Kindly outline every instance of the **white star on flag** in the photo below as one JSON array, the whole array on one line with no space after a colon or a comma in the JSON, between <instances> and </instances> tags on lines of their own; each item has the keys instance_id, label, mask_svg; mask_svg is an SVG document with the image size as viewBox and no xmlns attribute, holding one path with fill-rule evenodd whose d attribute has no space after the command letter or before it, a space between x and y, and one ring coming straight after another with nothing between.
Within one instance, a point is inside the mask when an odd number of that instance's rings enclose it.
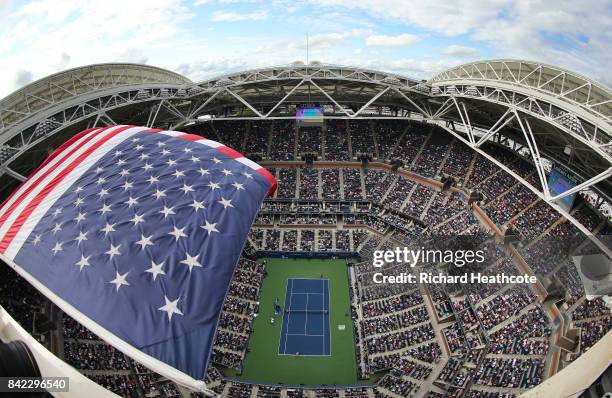
<instances>
[{"instance_id":1,"label":"white star on flag","mask_svg":"<svg viewBox=\"0 0 612 398\"><path fill-rule=\"evenodd\" d=\"M204 202L204 201L199 202L199 201L194 200L192 204L191 204L188 206L193 207L195 212L196 212L201 209L205 209Z\"/></svg>"},{"instance_id":2,"label":"white star on flag","mask_svg":"<svg viewBox=\"0 0 612 398\"><path fill-rule=\"evenodd\" d=\"M174 215L175 213L173 209L173 207L170 207L164 206L164 209L160 211L159 212L159 213L164 215L164 218L166 218L170 215Z\"/></svg>"},{"instance_id":3,"label":"white star on flag","mask_svg":"<svg viewBox=\"0 0 612 398\"><path fill-rule=\"evenodd\" d=\"M109 205L105 203L102 208L97 211L103 215L107 213L107 212L111 212L111 205Z\"/></svg>"},{"instance_id":4,"label":"white star on flag","mask_svg":"<svg viewBox=\"0 0 612 398\"><path fill-rule=\"evenodd\" d=\"M130 220L129 221L133 222L135 226L145 221L143 215L135 214L133 218Z\"/></svg>"},{"instance_id":5,"label":"white star on flag","mask_svg":"<svg viewBox=\"0 0 612 398\"><path fill-rule=\"evenodd\" d=\"M115 284L117 292L121 286L124 285L130 286L126 279L129 272L126 272L126 273L122 275L118 272L116 271L116 278L108 283Z\"/></svg>"},{"instance_id":6,"label":"white star on flag","mask_svg":"<svg viewBox=\"0 0 612 398\"><path fill-rule=\"evenodd\" d=\"M144 164L141 168L146 171L147 171L153 168L153 166L147 162L147 163Z\"/></svg>"},{"instance_id":7,"label":"white star on flag","mask_svg":"<svg viewBox=\"0 0 612 398\"><path fill-rule=\"evenodd\" d=\"M242 174L248 179L252 179L253 177L251 176L253 175L247 172L243 172Z\"/></svg>"},{"instance_id":8,"label":"white star on flag","mask_svg":"<svg viewBox=\"0 0 612 398\"><path fill-rule=\"evenodd\" d=\"M233 186L238 190L244 190L244 185L240 183L236 182L232 183L234 184L230 184Z\"/></svg>"},{"instance_id":9,"label":"white star on flag","mask_svg":"<svg viewBox=\"0 0 612 398\"><path fill-rule=\"evenodd\" d=\"M176 170L173 174L175 177L176 178L184 177L185 176L185 172L181 170Z\"/></svg>"},{"instance_id":10,"label":"white star on flag","mask_svg":"<svg viewBox=\"0 0 612 398\"><path fill-rule=\"evenodd\" d=\"M232 175L232 172L230 170L224 169L223 168L222 172L225 176Z\"/></svg>"},{"instance_id":11,"label":"white star on flag","mask_svg":"<svg viewBox=\"0 0 612 398\"><path fill-rule=\"evenodd\" d=\"M151 185L155 183L159 182L159 178L156 176L152 176L154 175L150 176L148 180L149 184L151 184Z\"/></svg>"},{"instance_id":12,"label":"white star on flag","mask_svg":"<svg viewBox=\"0 0 612 398\"><path fill-rule=\"evenodd\" d=\"M125 177L129 175L130 175L130 173L128 169L122 169L122 171L118 174L122 177Z\"/></svg>"},{"instance_id":13,"label":"white star on flag","mask_svg":"<svg viewBox=\"0 0 612 398\"><path fill-rule=\"evenodd\" d=\"M110 249L106 252L104 253L110 256L109 260L112 260L114 256L118 256L121 255L120 250L121 244L117 246L114 246L112 243Z\"/></svg>"},{"instance_id":14,"label":"white star on flag","mask_svg":"<svg viewBox=\"0 0 612 398\"><path fill-rule=\"evenodd\" d=\"M189 267L189 271L191 272L193 267L202 267L198 260L199 255L193 256L192 256L188 253L186 253L186 259L182 260L180 263L188 266Z\"/></svg>"},{"instance_id":15,"label":"white star on flag","mask_svg":"<svg viewBox=\"0 0 612 398\"><path fill-rule=\"evenodd\" d=\"M163 197L167 196L165 192L165 190L161 190L157 189L155 194L152 196L155 196L158 201L161 197Z\"/></svg>"},{"instance_id":16,"label":"white star on flag","mask_svg":"<svg viewBox=\"0 0 612 398\"><path fill-rule=\"evenodd\" d=\"M183 184L183 187L178 189L184 192L184 194L187 194L189 192L194 192L193 185L189 185Z\"/></svg>"},{"instance_id":17,"label":"white star on flag","mask_svg":"<svg viewBox=\"0 0 612 398\"><path fill-rule=\"evenodd\" d=\"M235 207L231 204L231 200L232 199L228 200L222 197L220 201L217 202L221 204L224 206L224 209L227 209L227 207Z\"/></svg>"},{"instance_id":18,"label":"white star on flag","mask_svg":"<svg viewBox=\"0 0 612 398\"><path fill-rule=\"evenodd\" d=\"M219 159L215 157L211 160L213 160L213 162L217 163L215 164L221 163L221 159L220 161Z\"/></svg>"},{"instance_id":19,"label":"white star on flag","mask_svg":"<svg viewBox=\"0 0 612 398\"><path fill-rule=\"evenodd\" d=\"M209 223L207 219L205 222L206 224L201 226L201 228L206 230L208 232L208 236L209 235L214 232L219 232L216 227L217 223Z\"/></svg>"},{"instance_id":20,"label":"white star on flag","mask_svg":"<svg viewBox=\"0 0 612 398\"><path fill-rule=\"evenodd\" d=\"M114 224L106 223L105 227L100 230L100 232L104 232L106 237L110 232L115 232L115 228L114 228L116 224Z\"/></svg>"},{"instance_id":21,"label":"white star on flag","mask_svg":"<svg viewBox=\"0 0 612 398\"><path fill-rule=\"evenodd\" d=\"M59 242L57 242L53 248L52 250L54 255L55 255L59 252L63 251L63 243Z\"/></svg>"},{"instance_id":22,"label":"white star on flag","mask_svg":"<svg viewBox=\"0 0 612 398\"><path fill-rule=\"evenodd\" d=\"M61 231L62 229L62 227L60 223L56 223L53 229L52 230L53 234L57 234L56 233Z\"/></svg>"},{"instance_id":23,"label":"white star on flag","mask_svg":"<svg viewBox=\"0 0 612 398\"><path fill-rule=\"evenodd\" d=\"M174 236L176 241L183 237L189 237L183 232L185 231L185 227L184 227L180 229L175 226L174 225L173 231L167 234Z\"/></svg>"},{"instance_id":24,"label":"white star on flag","mask_svg":"<svg viewBox=\"0 0 612 398\"><path fill-rule=\"evenodd\" d=\"M86 257L82 255L80 261L75 264L75 265L79 266L79 271L82 271L83 268L87 266L90 266L89 259L92 256L88 256Z\"/></svg>"},{"instance_id":25,"label":"white star on flag","mask_svg":"<svg viewBox=\"0 0 612 398\"><path fill-rule=\"evenodd\" d=\"M80 231L79 236L74 240L78 242L77 245L79 245L84 241L88 240L87 237L88 232L86 232Z\"/></svg>"},{"instance_id":26,"label":"white star on flag","mask_svg":"<svg viewBox=\"0 0 612 398\"><path fill-rule=\"evenodd\" d=\"M147 154L146 153L142 153L140 156L140 160L144 160L149 158L150 156Z\"/></svg>"},{"instance_id":27,"label":"white star on flag","mask_svg":"<svg viewBox=\"0 0 612 398\"><path fill-rule=\"evenodd\" d=\"M213 190L221 188L219 187L221 186L217 183L211 181L207 186L211 188Z\"/></svg>"},{"instance_id":28,"label":"white star on flag","mask_svg":"<svg viewBox=\"0 0 612 398\"><path fill-rule=\"evenodd\" d=\"M170 159L165 163L169 166L173 166L177 164L177 162L175 160L171 159Z\"/></svg>"},{"instance_id":29,"label":"white star on flag","mask_svg":"<svg viewBox=\"0 0 612 398\"><path fill-rule=\"evenodd\" d=\"M100 197L101 200L105 195L106 197L109 193L109 191L105 189L101 189L103 190L99 190L101 191L96 195Z\"/></svg>"},{"instance_id":30,"label":"white star on flag","mask_svg":"<svg viewBox=\"0 0 612 398\"><path fill-rule=\"evenodd\" d=\"M157 264L153 261L150 268L145 270L145 272L153 274L152 275L152 277L155 282L157 276L161 274L161 275L165 275L165 271L163 270L164 262Z\"/></svg>"},{"instance_id":31,"label":"white star on flag","mask_svg":"<svg viewBox=\"0 0 612 398\"><path fill-rule=\"evenodd\" d=\"M83 213L79 212L77 216L77 217L74 218L74 222L75 221L77 225L82 221L84 221L86 218L86 213Z\"/></svg>"},{"instance_id":32,"label":"white star on flag","mask_svg":"<svg viewBox=\"0 0 612 398\"><path fill-rule=\"evenodd\" d=\"M141 250L143 250L148 246L152 246L153 244L152 240L150 239L154 236L153 235L146 237L145 235L141 235L141 240L138 241L134 244L142 246L141 247Z\"/></svg>"},{"instance_id":33,"label":"white star on flag","mask_svg":"<svg viewBox=\"0 0 612 398\"><path fill-rule=\"evenodd\" d=\"M209 170L202 168L201 168L197 171L202 175L200 176L209 175L209 173L210 175Z\"/></svg>"},{"instance_id":34,"label":"white star on flag","mask_svg":"<svg viewBox=\"0 0 612 398\"><path fill-rule=\"evenodd\" d=\"M127 207L132 207L133 205L138 204L138 200L130 196L128 200L128 201L124 202L129 206Z\"/></svg>"},{"instance_id":35,"label":"white star on flag","mask_svg":"<svg viewBox=\"0 0 612 398\"><path fill-rule=\"evenodd\" d=\"M171 321L173 314L183 315L183 314L178 308L178 302L180 298L180 297L173 301L169 300L167 296L164 296L165 300L165 305L157 309L160 311L163 311L167 313L169 322Z\"/></svg>"}]
</instances>

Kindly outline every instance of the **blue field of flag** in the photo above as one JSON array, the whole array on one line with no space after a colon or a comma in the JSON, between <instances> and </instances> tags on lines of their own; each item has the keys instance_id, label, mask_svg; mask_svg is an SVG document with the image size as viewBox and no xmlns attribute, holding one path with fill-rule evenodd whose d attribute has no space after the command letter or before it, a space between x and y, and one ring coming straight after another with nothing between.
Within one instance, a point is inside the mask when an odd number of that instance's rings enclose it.
<instances>
[{"instance_id":1,"label":"blue field of flag","mask_svg":"<svg viewBox=\"0 0 612 398\"><path fill-rule=\"evenodd\" d=\"M279 348L279 355L286 355L329 356L331 352L330 339L329 294L329 281L325 279L288 279L285 303Z\"/></svg>"}]
</instances>

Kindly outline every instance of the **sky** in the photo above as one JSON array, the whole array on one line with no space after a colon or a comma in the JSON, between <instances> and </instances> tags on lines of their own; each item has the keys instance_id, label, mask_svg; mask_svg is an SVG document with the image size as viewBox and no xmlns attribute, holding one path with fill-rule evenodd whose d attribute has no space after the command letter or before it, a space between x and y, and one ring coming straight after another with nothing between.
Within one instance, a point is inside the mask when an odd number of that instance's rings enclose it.
<instances>
[{"instance_id":1,"label":"sky","mask_svg":"<svg viewBox=\"0 0 612 398\"><path fill-rule=\"evenodd\" d=\"M425 80L450 67L480 59L518 58L558 65L586 75L610 86L612 81L609 71L612 64L612 0L490 0L435 1L421 0L162 0L57 0L23 1L0 0L0 98L33 81L68 68L104 62L122 62L143 63L176 71L196 81L252 68L286 64L306 60L306 36L309 43L309 60L326 63L364 67L392 72Z\"/></svg>"}]
</instances>

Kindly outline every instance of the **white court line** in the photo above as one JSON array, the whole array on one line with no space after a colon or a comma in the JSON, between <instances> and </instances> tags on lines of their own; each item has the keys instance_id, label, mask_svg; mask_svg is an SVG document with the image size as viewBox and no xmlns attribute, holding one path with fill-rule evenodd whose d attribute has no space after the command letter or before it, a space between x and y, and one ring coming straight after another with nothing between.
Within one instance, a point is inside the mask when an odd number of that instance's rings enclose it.
<instances>
[{"instance_id":1,"label":"white court line","mask_svg":"<svg viewBox=\"0 0 612 398\"><path fill-rule=\"evenodd\" d=\"M284 317L285 312L283 309L282 314L283 312L283 318L281 324L279 340L278 351L278 355L283 355L285 354L281 354L281 345L283 333ZM286 285L286 287L285 291L286 293L289 287L288 284L289 283L289 279L288 278ZM286 305L287 303L285 302L284 304Z\"/></svg>"},{"instance_id":2,"label":"white court line","mask_svg":"<svg viewBox=\"0 0 612 398\"><path fill-rule=\"evenodd\" d=\"M328 319L330 319L331 315L331 304L329 292L329 286L330 282L329 279L325 279L325 286L327 289L323 291L325 292L327 296L327 303ZM332 355L331 348L331 335L332 331L331 324L330 322L328 325L329 329L328 336L329 355L328 353L327 356L331 356ZM324 306L325 304L325 295L324 297Z\"/></svg>"},{"instance_id":3,"label":"white court line","mask_svg":"<svg viewBox=\"0 0 612 398\"><path fill-rule=\"evenodd\" d=\"M286 347L289 336L311 337L321 337L323 342L323 354L300 354L297 356L331 356L331 346L329 355L325 353L325 315L330 316L329 307L325 310L325 293L329 298L329 279L315 278L288 278L287 283L287 289L289 289L289 311L287 321L287 329L285 335L285 348L282 354L280 351L280 339L279 342L279 351L278 355L285 356L295 356L295 353L287 353L287 349ZM323 311L327 310L327 314L323 313L323 335L311 335L307 334L307 327L308 299L309 294L323 295ZM298 294L306 294L307 296L306 310L304 312L306 316L305 334L295 334L289 333L289 329L292 301L292 296ZM318 280L323 283L323 293L303 293L293 292L293 282L295 279ZM330 328L329 338L331 341L331 330ZM285 311L283 311L283 325L284 323L284 317ZM281 340L283 335L281 325ZM285 303L285 309L287 309L287 303ZM291 286L289 286L289 281L291 281ZM327 292L325 289L327 284Z\"/></svg>"},{"instance_id":4,"label":"white court line","mask_svg":"<svg viewBox=\"0 0 612 398\"><path fill-rule=\"evenodd\" d=\"M324 313L323 316L323 333L322 338L323 348L323 352L325 355L325 318L326 318ZM323 296L323 300L322 307L323 305L323 310L325 310L325 297L324 292L325 286L325 282L323 279L322 284L323 284L322 288ZM329 315L329 310L328 312L328 317Z\"/></svg>"},{"instance_id":5,"label":"white court line","mask_svg":"<svg viewBox=\"0 0 612 398\"><path fill-rule=\"evenodd\" d=\"M306 293L297 292L293 292L292 295L301 295L299 294L304 295L322 295L325 293L310 293L306 292Z\"/></svg>"},{"instance_id":6,"label":"white court line","mask_svg":"<svg viewBox=\"0 0 612 398\"><path fill-rule=\"evenodd\" d=\"M290 279L291 283L289 294L289 298L290 302L289 305L289 309L291 308L292 298L293 279ZM289 311L287 321L287 329L285 333L285 337L287 334L288 330L289 332L290 321L290 317L291 313ZM287 348L286 347L288 339L286 336L285 340L284 354L285 352L286 354Z\"/></svg>"},{"instance_id":7,"label":"white court line","mask_svg":"<svg viewBox=\"0 0 612 398\"><path fill-rule=\"evenodd\" d=\"M304 331L304 335L307 335L307 331L308 313L308 299L309 295L307 293L306 298L306 305L305 320Z\"/></svg>"},{"instance_id":8,"label":"white court line","mask_svg":"<svg viewBox=\"0 0 612 398\"><path fill-rule=\"evenodd\" d=\"M321 335L305 334L285 334L288 336L293 336L310 337L322 337L325 335Z\"/></svg>"}]
</instances>

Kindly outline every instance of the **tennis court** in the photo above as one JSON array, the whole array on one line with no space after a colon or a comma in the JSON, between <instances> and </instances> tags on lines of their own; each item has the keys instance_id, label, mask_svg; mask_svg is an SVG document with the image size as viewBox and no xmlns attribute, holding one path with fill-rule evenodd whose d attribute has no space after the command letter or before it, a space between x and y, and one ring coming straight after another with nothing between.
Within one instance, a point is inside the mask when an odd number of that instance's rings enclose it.
<instances>
[{"instance_id":1,"label":"tennis court","mask_svg":"<svg viewBox=\"0 0 612 398\"><path fill-rule=\"evenodd\" d=\"M287 284L282 326L278 352L283 355L327 356L331 355L330 337L329 292L329 281L325 279L288 279Z\"/></svg>"}]
</instances>

